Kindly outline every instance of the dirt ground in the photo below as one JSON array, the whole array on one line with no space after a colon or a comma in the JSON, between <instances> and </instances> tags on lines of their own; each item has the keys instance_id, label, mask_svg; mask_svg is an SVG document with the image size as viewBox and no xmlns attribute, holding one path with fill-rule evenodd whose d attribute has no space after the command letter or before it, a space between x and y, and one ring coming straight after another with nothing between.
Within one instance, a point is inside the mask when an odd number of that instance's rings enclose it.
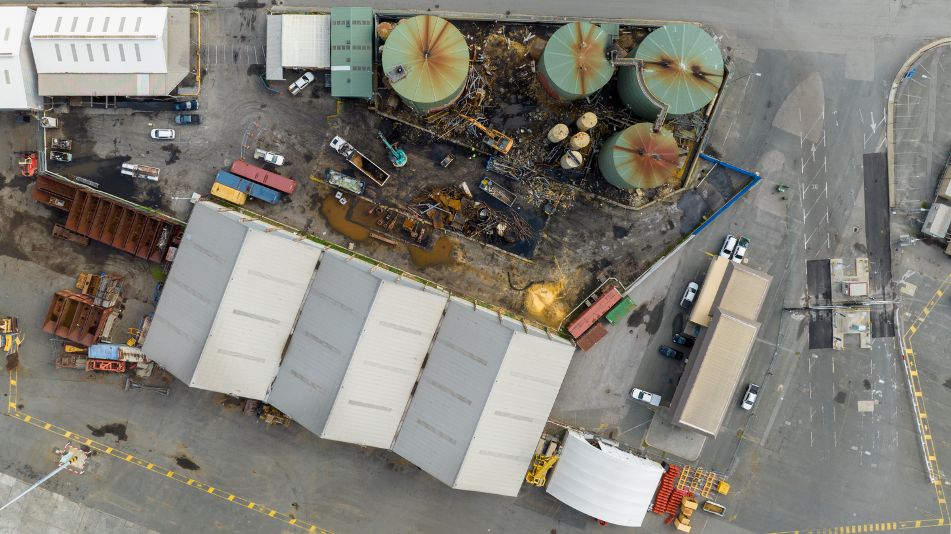
<instances>
[{"instance_id":1,"label":"dirt ground","mask_svg":"<svg viewBox=\"0 0 951 534\"><path fill-rule=\"evenodd\" d=\"M451 144L435 142L425 136L403 134L400 127L370 111L366 102L336 102L324 86L323 73L297 97L290 96L283 84L273 83L279 94L268 91L260 78L263 68L251 54L236 54L218 62L206 62L200 99L201 125L182 126L173 124L174 112L139 112L127 109L72 108L58 114L62 127L49 135L73 139L74 162L49 168L69 176L79 176L98 183L101 189L187 220L192 191L207 197L216 172L259 147L285 155L287 164L275 170L298 180L299 190L276 206L250 199L246 207L265 216L331 241L431 280L466 295L554 327L599 281L612 276L628 283L736 190L730 178L709 179L701 189L641 211L631 211L579 197L570 209L561 209L547 221L532 248L532 262L471 240L448 235L436 241L433 251L422 251L405 244L392 245L375 240L335 217L331 189L310 179L332 169L355 175L353 168L328 145L335 134L343 137L392 175L384 188L368 184L367 196L380 202L403 207L428 186L467 183L479 193L477 185L484 173L486 159ZM96 242L83 249L48 236L53 222L66 215L29 200L30 179L17 178L12 165L3 171L5 187L0 198L5 228L1 253L28 258L65 273L77 271L78 266L137 274L129 290L149 297L155 284L146 264ZM29 146L37 136L36 124L14 127L8 114L0 125L9 152ZM204 46L240 41L235 33L218 18L205 18ZM160 167L162 173L157 183L120 175L120 164L127 161ZM410 160L402 170L391 166L377 130L399 141ZM174 128L178 135L173 142L149 139L151 128ZM516 202L527 218L538 219L537 209ZM438 164L448 152L457 158L447 170ZM263 21L241 21L259 31L263 40ZM300 75L287 71L288 81Z\"/></svg>"}]
</instances>

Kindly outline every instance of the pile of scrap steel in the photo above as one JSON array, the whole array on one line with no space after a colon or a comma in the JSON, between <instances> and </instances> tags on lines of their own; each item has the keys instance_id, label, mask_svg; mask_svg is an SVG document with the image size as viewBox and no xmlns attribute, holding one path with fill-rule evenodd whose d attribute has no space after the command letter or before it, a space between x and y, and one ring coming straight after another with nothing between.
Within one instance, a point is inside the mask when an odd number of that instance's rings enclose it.
<instances>
[{"instance_id":1,"label":"pile of scrap steel","mask_svg":"<svg viewBox=\"0 0 951 534\"><path fill-rule=\"evenodd\" d=\"M533 230L525 220L512 210L500 211L491 208L485 203L474 199L464 188L455 187L433 188L423 192L413 199L410 208L424 218L430 220L435 228L449 230L474 239L480 239L489 243L499 241L510 244L529 239L533 234Z\"/></svg>"},{"instance_id":2,"label":"pile of scrap steel","mask_svg":"<svg viewBox=\"0 0 951 534\"><path fill-rule=\"evenodd\" d=\"M109 341L115 323L124 308L121 297L122 285L121 277L105 273L79 273L75 287L78 291L62 290L55 293L43 323L43 331L66 339L82 346L89 346L102 341Z\"/></svg>"},{"instance_id":3,"label":"pile of scrap steel","mask_svg":"<svg viewBox=\"0 0 951 534\"><path fill-rule=\"evenodd\" d=\"M431 249L434 242L433 237L433 228L423 220L411 215L407 215L396 209L361 199L349 218L353 222L366 226L371 230L371 236L379 240L393 244L397 243L394 239L425 249ZM375 228L369 227L371 223Z\"/></svg>"},{"instance_id":4,"label":"pile of scrap steel","mask_svg":"<svg viewBox=\"0 0 951 534\"><path fill-rule=\"evenodd\" d=\"M244 415L249 415L257 417L259 421L261 421L268 425L281 425L286 427L290 426L291 419L284 413L270 405L254 399L246 399L244 404L243 411Z\"/></svg>"},{"instance_id":5,"label":"pile of scrap steel","mask_svg":"<svg viewBox=\"0 0 951 534\"><path fill-rule=\"evenodd\" d=\"M5 316L7 317L0 317L0 353L6 357L8 362L8 371L16 366L16 355L23 340L17 321L15 317Z\"/></svg>"},{"instance_id":6,"label":"pile of scrap steel","mask_svg":"<svg viewBox=\"0 0 951 534\"><path fill-rule=\"evenodd\" d=\"M103 343L84 347L68 343L54 344L54 350L58 349L55 359L55 368L67 368L84 370L88 372L103 372L120 373L133 372L138 378L147 378L152 374L155 364L143 352L141 348L126 345Z\"/></svg>"}]
</instances>

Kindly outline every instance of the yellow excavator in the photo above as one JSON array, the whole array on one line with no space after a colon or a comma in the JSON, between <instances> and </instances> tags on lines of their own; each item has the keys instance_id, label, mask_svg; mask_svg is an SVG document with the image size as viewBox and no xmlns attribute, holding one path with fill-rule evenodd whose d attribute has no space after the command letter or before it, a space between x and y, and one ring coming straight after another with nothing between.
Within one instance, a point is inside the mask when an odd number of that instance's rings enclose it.
<instances>
[{"instance_id":1,"label":"yellow excavator","mask_svg":"<svg viewBox=\"0 0 951 534\"><path fill-rule=\"evenodd\" d=\"M475 119L459 113L458 116L483 133L483 142L505 156L512 148L514 143L512 138L497 130L485 126Z\"/></svg>"},{"instance_id":2,"label":"yellow excavator","mask_svg":"<svg viewBox=\"0 0 951 534\"><path fill-rule=\"evenodd\" d=\"M539 487L543 487L547 481L547 473L559 459L559 455L544 455L540 454L535 456L533 463L526 475L526 482Z\"/></svg>"}]
</instances>

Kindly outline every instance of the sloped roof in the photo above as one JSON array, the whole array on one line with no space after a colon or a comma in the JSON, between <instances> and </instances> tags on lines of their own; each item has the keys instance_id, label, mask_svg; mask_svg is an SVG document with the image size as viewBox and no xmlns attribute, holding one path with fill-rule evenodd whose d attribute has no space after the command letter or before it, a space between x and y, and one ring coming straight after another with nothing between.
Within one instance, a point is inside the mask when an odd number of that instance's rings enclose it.
<instances>
[{"instance_id":1,"label":"sloped roof","mask_svg":"<svg viewBox=\"0 0 951 534\"><path fill-rule=\"evenodd\" d=\"M450 302L394 445L394 451L453 488L515 496L518 491L574 351L574 347L559 339L549 339L545 333L453 297Z\"/></svg>"},{"instance_id":2,"label":"sloped roof","mask_svg":"<svg viewBox=\"0 0 951 534\"><path fill-rule=\"evenodd\" d=\"M37 91L36 74L27 36L34 17L34 11L24 6L1 6L0 11L0 109L39 109L42 105L42 100Z\"/></svg>"},{"instance_id":3,"label":"sloped roof","mask_svg":"<svg viewBox=\"0 0 951 534\"><path fill-rule=\"evenodd\" d=\"M575 431L568 431L566 435L560 457L549 477L547 492L558 500L583 513L611 524L630 527L640 527L665 469L656 462L633 455L602 442L597 445L591 444Z\"/></svg>"}]
</instances>

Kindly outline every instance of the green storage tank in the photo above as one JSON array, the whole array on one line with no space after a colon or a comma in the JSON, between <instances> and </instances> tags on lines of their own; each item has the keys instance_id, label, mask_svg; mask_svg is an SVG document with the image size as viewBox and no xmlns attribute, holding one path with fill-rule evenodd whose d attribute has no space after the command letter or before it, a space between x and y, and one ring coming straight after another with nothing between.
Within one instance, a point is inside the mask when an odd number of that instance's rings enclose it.
<instances>
[{"instance_id":1,"label":"green storage tank","mask_svg":"<svg viewBox=\"0 0 951 534\"><path fill-rule=\"evenodd\" d=\"M654 188L672 181L680 164L678 144L670 131L662 129L658 132L653 132L651 123L640 123L614 134L602 145L598 160L601 173L608 182L621 189Z\"/></svg>"},{"instance_id":2,"label":"green storage tank","mask_svg":"<svg viewBox=\"0 0 951 534\"><path fill-rule=\"evenodd\" d=\"M435 16L423 15L401 20L386 39L382 54L382 66L384 75L390 80L393 88L406 104L420 114L426 114L446 108L455 102L461 95L466 86L469 70L469 48L461 32L446 20Z\"/></svg>"},{"instance_id":3,"label":"green storage tank","mask_svg":"<svg viewBox=\"0 0 951 534\"><path fill-rule=\"evenodd\" d=\"M606 49L609 43L608 33L601 28L588 22L573 22L560 27L550 38L538 62L538 79L549 94L559 99L569 101L587 96L602 88L613 77L614 69L606 55Z\"/></svg>"},{"instance_id":4,"label":"green storage tank","mask_svg":"<svg viewBox=\"0 0 951 534\"><path fill-rule=\"evenodd\" d=\"M715 96L722 82L724 70L722 54L713 37L695 24L673 24L660 27L652 32L627 56L643 61L643 82L653 97L668 106L668 114L680 115L697 111L709 103ZM649 120L655 119L660 110L645 93L638 80L636 67L622 67L619 74L618 87L622 101L640 117Z\"/></svg>"}]
</instances>

